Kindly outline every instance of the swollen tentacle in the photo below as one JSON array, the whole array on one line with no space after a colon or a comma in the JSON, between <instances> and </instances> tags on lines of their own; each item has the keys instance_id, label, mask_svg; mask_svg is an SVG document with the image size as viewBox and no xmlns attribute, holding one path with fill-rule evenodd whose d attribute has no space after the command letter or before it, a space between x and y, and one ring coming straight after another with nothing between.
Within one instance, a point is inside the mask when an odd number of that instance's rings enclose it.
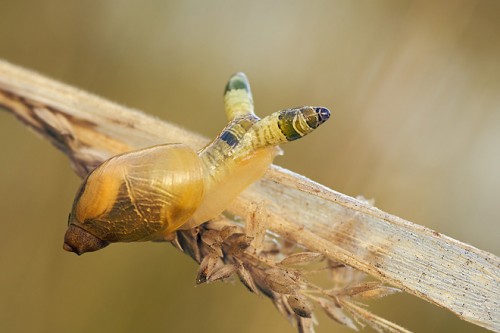
<instances>
[{"instance_id":1,"label":"swollen tentacle","mask_svg":"<svg viewBox=\"0 0 500 333\"><path fill-rule=\"evenodd\" d=\"M233 120L213 142L198 154L206 167L208 177L205 180L205 199L193 216L182 228L190 228L200 224L222 212L233 199L237 195L253 182L262 177L273 160L281 151L278 145L282 143L295 140L308 134L329 118L330 113L326 108L318 107L303 107L278 111L260 120L250 119L246 116Z\"/></svg>"},{"instance_id":2,"label":"swollen tentacle","mask_svg":"<svg viewBox=\"0 0 500 333\"><path fill-rule=\"evenodd\" d=\"M240 72L234 74L227 83L224 93L224 102L226 115L229 121L232 121L238 118L256 114L254 112L253 100L249 82L245 74Z\"/></svg>"},{"instance_id":3,"label":"swollen tentacle","mask_svg":"<svg viewBox=\"0 0 500 333\"><path fill-rule=\"evenodd\" d=\"M274 113L262 119L253 125L245 134L238 145L236 155L244 154L249 151L260 149L265 147L274 146L290 141L293 141L306 135L323 123L330 117L330 111L323 107L317 107L305 106L296 108L281 110Z\"/></svg>"}]
</instances>

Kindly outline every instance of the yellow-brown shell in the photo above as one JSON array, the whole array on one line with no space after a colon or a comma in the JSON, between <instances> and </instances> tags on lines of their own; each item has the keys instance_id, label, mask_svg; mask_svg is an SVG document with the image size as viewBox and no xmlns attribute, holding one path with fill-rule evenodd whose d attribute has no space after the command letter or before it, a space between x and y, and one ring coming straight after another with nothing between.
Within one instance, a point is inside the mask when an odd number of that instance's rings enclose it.
<instances>
[{"instance_id":1,"label":"yellow-brown shell","mask_svg":"<svg viewBox=\"0 0 500 333\"><path fill-rule=\"evenodd\" d=\"M69 227L65 239L65 249L79 253L92 251L98 249L87 249L88 245L79 244L74 238L82 238L82 230L98 239L98 241L85 234L89 241L99 244L99 240L106 242L126 242L156 239L176 229L190 218L203 200L204 192L204 170L198 155L185 144L167 144L147 148L123 154L113 157L103 163L90 173L84 181L74 201L69 220ZM78 247L85 247L85 251L79 251Z\"/></svg>"}]
</instances>

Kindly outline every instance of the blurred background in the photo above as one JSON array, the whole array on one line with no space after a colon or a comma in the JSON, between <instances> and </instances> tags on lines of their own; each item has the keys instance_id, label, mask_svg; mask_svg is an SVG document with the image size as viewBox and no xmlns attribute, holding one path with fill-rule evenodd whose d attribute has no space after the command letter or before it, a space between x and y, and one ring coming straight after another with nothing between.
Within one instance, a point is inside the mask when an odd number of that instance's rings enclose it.
<instances>
[{"instance_id":1,"label":"blurred background","mask_svg":"<svg viewBox=\"0 0 500 333\"><path fill-rule=\"evenodd\" d=\"M233 1L123 1L4 0L0 2L0 58L175 123L211 138L226 124L221 96L227 79L233 72L244 71L251 80L257 112L261 117L279 109L300 105L322 105L332 109L334 117L316 133L284 147L285 153L276 163L349 195L373 198L379 208L490 252L499 255L500 121L500 2L495 0L419 1ZM250 294L240 283L217 283L194 288L197 264L167 244L120 244L80 257L62 251L62 242L68 212L79 182L63 155L28 131L9 114L0 111L0 204L2 219L0 237L0 332L294 332L267 300ZM410 295L396 295L371 303L370 310L416 332L481 332L485 331ZM349 332L320 314L318 332Z\"/></svg>"}]
</instances>

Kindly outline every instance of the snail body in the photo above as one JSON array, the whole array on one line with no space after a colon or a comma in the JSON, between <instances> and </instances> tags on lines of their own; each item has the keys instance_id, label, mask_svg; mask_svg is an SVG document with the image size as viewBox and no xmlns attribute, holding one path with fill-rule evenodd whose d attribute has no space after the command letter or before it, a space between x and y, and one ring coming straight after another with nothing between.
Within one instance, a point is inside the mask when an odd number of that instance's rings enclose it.
<instances>
[{"instance_id":1,"label":"snail body","mask_svg":"<svg viewBox=\"0 0 500 333\"><path fill-rule=\"evenodd\" d=\"M125 242L169 239L176 230L194 227L219 215L239 193L263 175L276 155L280 154L279 144L297 139L309 133L329 118L329 110L321 107L303 107L278 111L260 120L253 112L253 103L249 85L244 73L237 73L229 80L225 93L225 108L229 123L215 140L197 153L185 144L164 144L121 154L110 158L90 172L84 180L75 198L68 222L68 228L65 235L64 249L79 254L98 250L114 242Z\"/></svg>"}]
</instances>

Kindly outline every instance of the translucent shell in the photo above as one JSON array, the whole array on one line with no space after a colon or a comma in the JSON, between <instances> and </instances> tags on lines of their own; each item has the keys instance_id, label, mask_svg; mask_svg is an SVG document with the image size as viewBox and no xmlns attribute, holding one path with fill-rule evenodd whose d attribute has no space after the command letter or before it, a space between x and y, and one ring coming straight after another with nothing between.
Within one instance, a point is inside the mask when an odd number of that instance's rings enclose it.
<instances>
[{"instance_id":1,"label":"translucent shell","mask_svg":"<svg viewBox=\"0 0 500 333\"><path fill-rule=\"evenodd\" d=\"M204 194L204 169L197 154L187 146L182 144L166 144L139 150L112 157L92 171L84 181L76 198L70 216L69 225L83 229L99 239L108 242L126 242L157 239L170 232L177 229L191 217L202 201Z\"/></svg>"}]
</instances>

